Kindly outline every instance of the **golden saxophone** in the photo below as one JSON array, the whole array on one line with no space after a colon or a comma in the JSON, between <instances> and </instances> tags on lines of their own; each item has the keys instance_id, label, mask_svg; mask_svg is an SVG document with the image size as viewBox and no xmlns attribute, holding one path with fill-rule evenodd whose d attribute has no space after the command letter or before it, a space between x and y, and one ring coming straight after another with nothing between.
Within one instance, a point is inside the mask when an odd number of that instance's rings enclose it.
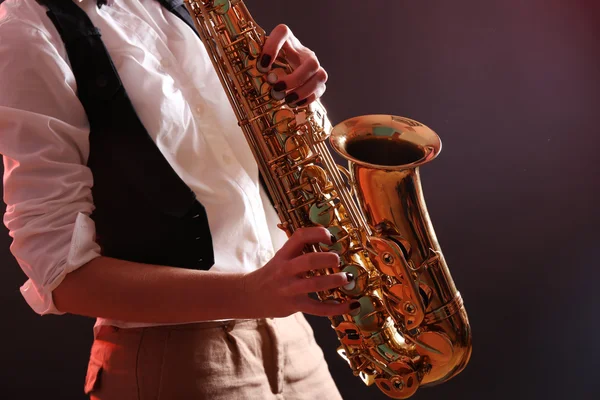
<instances>
[{"instance_id":1,"label":"golden saxophone","mask_svg":"<svg viewBox=\"0 0 600 400\"><path fill-rule=\"evenodd\" d=\"M371 115L352 118L332 127L321 104L292 108L275 98L265 75L257 70L257 64L265 39L265 31L257 25L241 0L184 0L218 74L254 156L280 219L279 227L290 236L298 228L318 225L326 227L338 240L333 246L314 246L306 251L336 251L340 256L342 270L353 274L357 279L341 289L318 293L320 300L357 300L361 305L359 315L343 315L329 318L341 344L337 351L368 386L375 383L388 397L403 399L412 396L419 387L443 382L458 374L467 365L471 352L471 332L462 299L454 284L434 232L426 207L421 187L418 167L435 158L441 149L441 143L436 133L419 122L398 116ZM335 163L324 141L329 138L334 149L349 162L349 171ZM273 71L281 75L293 71L283 55L273 62ZM333 269L316 272L316 274L334 273Z\"/></svg>"}]
</instances>

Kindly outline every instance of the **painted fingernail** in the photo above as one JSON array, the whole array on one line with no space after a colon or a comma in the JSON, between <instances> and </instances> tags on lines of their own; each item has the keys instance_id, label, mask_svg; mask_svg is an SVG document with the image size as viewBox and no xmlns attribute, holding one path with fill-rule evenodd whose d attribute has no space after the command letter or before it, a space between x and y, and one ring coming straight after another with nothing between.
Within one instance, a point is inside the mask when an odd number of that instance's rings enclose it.
<instances>
[{"instance_id":1,"label":"painted fingernail","mask_svg":"<svg viewBox=\"0 0 600 400\"><path fill-rule=\"evenodd\" d=\"M348 272L346 272L347 281L350 282L352 282L354 279L354 275L352 273Z\"/></svg>"},{"instance_id":2,"label":"painted fingernail","mask_svg":"<svg viewBox=\"0 0 600 400\"><path fill-rule=\"evenodd\" d=\"M296 106L302 106L306 104L307 103L307 99L304 99L296 103Z\"/></svg>"},{"instance_id":3,"label":"painted fingernail","mask_svg":"<svg viewBox=\"0 0 600 400\"><path fill-rule=\"evenodd\" d=\"M330 237L332 244L335 244L337 242L337 238L333 235L330 236Z\"/></svg>"},{"instance_id":4,"label":"painted fingernail","mask_svg":"<svg viewBox=\"0 0 600 400\"><path fill-rule=\"evenodd\" d=\"M285 98L285 100L287 104L291 104L298 100L299 98L298 94L296 93L289 93Z\"/></svg>"},{"instance_id":5,"label":"painted fingernail","mask_svg":"<svg viewBox=\"0 0 600 400\"><path fill-rule=\"evenodd\" d=\"M273 87L274 90L277 91L282 91L286 90L287 86L285 82L281 81L279 82L277 82Z\"/></svg>"},{"instance_id":6,"label":"painted fingernail","mask_svg":"<svg viewBox=\"0 0 600 400\"><path fill-rule=\"evenodd\" d=\"M261 58L261 59L260 63L263 68L267 68L269 65L271 61L271 56L266 54L264 54Z\"/></svg>"}]
</instances>

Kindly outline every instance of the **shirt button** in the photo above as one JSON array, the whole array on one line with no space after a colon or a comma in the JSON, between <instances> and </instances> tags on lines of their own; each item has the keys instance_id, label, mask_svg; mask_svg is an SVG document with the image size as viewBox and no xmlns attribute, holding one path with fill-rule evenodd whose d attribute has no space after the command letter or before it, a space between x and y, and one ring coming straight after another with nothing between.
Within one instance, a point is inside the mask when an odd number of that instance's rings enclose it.
<instances>
[{"instance_id":1,"label":"shirt button","mask_svg":"<svg viewBox=\"0 0 600 400\"><path fill-rule=\"evenodd\" d=\"M200 116L202 112L203 109L201 105L199 104L197 104L194 109L194 113L198 116Z\"/></svg>"},{"instance_id":2,"label":"shirt button","mask_svg":"<svg viewBox=\"0 0 600 400\"><path fill-rule=\"evenodd\" d=\"M169 60L167 58L163 58L162 60L161 58L161 66L166 69L167 68L169 68L171 64Z\"/></svg>"},{"instance_id":3,"label":"shirt button","mask_svg":"<svg viewBox=\"0 0 600 400\"><path fill-rule=\"evenodd\" d=\"M228 154L224 154L222 157L223 162L228 165L232 163L232 159Z\"/></svg>"}]
</instances>

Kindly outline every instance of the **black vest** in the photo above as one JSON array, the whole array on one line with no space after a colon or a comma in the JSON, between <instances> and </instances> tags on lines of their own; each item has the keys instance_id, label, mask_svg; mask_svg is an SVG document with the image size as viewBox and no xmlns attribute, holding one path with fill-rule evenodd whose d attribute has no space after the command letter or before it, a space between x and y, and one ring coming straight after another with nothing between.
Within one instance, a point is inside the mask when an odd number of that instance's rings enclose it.
<instances>
[{"instance_id":1,"label":"black vest","mask_svg":"<svg viewBox=\"0 0 600 400\"><path fill-rule=\"evenodd\" d=\"M95 210L92 215L96 225L97 241L101 247L103 255L120 259L144 263L205 270L213 266L214 258L211 235L205 210L192 191L178 176L163 156L139 119L124 88L114 65L102 41L100 32L92 23L86 13L70 0L37 0L49 9L48 14L64 41L71 66L76 79L78 96L86 112L90 126L90 154L88 164L94 179L92 191ZM158 0L164 7L175 14L195 30L191 19L181 0Z\"/></svg>"}]
</instances>

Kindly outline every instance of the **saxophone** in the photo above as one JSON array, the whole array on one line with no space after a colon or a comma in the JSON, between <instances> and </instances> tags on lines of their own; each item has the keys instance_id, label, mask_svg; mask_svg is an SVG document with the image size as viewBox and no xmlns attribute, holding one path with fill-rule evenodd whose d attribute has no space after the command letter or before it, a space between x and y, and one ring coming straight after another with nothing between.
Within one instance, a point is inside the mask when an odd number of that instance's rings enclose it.
<instances>
[{"instance_id":1,"label":"saxophone","mask_svg":"<svg viewBox=\"0 0 600 400\"><path fill-rule=\"evenodd\" d=\"M289 236L298 228L309 226L325 226L337 240L333 245L314 245L304 251L334 251L340 255L340 269L356 276L353 282L339 289L317 293L319 300L359 301L359 313L331 317L330 321L340 341L338 354L348 362L353 372L368 385L374 384L390 398L404 399L413 395L419 387L441 383L455 376L466 366L471 354L471 334L466 312L442 254L427 211L421 187L418 167L434 159L441 149L440 139L433 130L411 119L387 115L369 115L352 118L332 127L321 104L317 102L304 107L290 107L275 94L264 73L258 71L257 64L265 38L265 31L257 25L242 0L185 0L185 4L211 59L254 156L281 222L278 226ZM273 62L272 71L280 76L292 71L283 54ZM328 138L331 145L349 164L348 170L335 163L325 143ZM320 270L312 274L329 274L338 270Z\"/></svg>"}]
</instances>

